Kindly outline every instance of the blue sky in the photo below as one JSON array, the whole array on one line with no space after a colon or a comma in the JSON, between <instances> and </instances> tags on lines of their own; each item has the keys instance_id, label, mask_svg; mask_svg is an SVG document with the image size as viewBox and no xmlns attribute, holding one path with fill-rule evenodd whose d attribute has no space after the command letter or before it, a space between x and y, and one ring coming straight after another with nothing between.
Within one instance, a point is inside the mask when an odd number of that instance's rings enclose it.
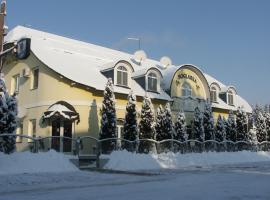
<instances>
[{"instance_id":1,"label":"blue sky","mask_svg":"<svg viewBox=\"0 0 270 200\"><path fill-rule=\"evenodd\" d=\"M133 53L139 45L134 41L127 40L128 37L141 37L142 48L150 58L158 59L165 55L171 57L174 64L190 63L198 66L205 72L213 76L226 84L234 85L240 94L252 104L259 103L270 103L270 11L270 0L264 0L179 0L75 0L12 0L8 0L7 5L8 14L6 22L10 29L18 25L25 25L34 28L105 46Z\"/></svg>"}]
</instances>

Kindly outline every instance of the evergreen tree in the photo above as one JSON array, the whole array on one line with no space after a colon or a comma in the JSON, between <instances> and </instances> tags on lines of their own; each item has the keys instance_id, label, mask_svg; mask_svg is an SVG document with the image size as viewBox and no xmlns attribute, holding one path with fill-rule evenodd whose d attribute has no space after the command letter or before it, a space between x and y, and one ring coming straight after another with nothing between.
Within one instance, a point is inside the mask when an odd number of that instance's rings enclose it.
<instances>
[{"instance_id":1,"label":"evergreen tree","mask_svg":"<svg viewBox=\"0 0 270 200\"><path fill-rule=\"evenodd\" d=\"M188 140L188 136L187 131L185 115L183 112L179 112L177 116L177 119L175 123L175 132L174 139L178 140L182 142L183 142L187 140Z\"/></svg>"},{"instance_id":2,"label":"evergreen tree","mask_svg":"<svg viewBox=\"0 0 270 200\"><path fill-rule=\"evenodd\" d=\"M232 109L229 113L228 119L226 121L226 127L225 125L226 132L226 140L232 141L235 142L236 140L236 128L235 119Z\"/></svg>"},{"instance_id":3,"label":"evergreen tree","mask_svg":"<svg viewBox=\"0 0 270 200\"><path fill-rule=\"evenodd\" d=\"M218 118L216 126L215 135L215 140L219 142L221 142L225 140L226 134L226 130L224 125L224 121L221 116L220 114L218 117Z\"/></svg>"},{"instance_id":4,"label":"evergreen tree","mask_svg":"<svg viewBox=\"0 0 270 200\"><path fill-rule=\"evenodd\" d=\"M248 133L248 137L247 139L250 143L255 144L258 142L257 138L257 134L256 134L257 132L255 124L255 121L254 116L251 116L249 120L250 121L250 125L251 127Z\"/></svg>"},{"instance_id":5,"label":"evergreen tree","mask_svg":"<svg viewBox=\"0 0 270 200\"><path fill-rule=\"evenodd\" d=\"M16 94L15 94L11 96L9 95L6 89L5 82L3 77L1 74L0 81L0 134L15 134L15 133L17 126L17 105ZM5 136L0 138L0 151L2 151L6 153L11 153L15 150L16 146L16 137L12 136Z\"/></svg>"},{"instance_id":6,"label":"evergreen tree","mask_svg":"<svg viewBox=\"0 0 270 200\"><path fill-rule=\"evenodd\" d=\"M258 142L262 142L266 140L267 132L266 121L264 116L263 113L262 108L261 110L260 106L256 105L255 109L253 111L253 116L255 120L255 124L257 135Z\"/></svg>"},{"instance_id":7,"label":"evergreen tree","mask_svg":"<svg viewBox=\"0 0 270 200\"><path fill-rule=\"evenodd\" d=\"M153 106L150 98L146 96L145 95L143 102L141 112L141 119L139 125L139 138L142 139L156 139L154 138L155 134L155 128L154 130L155 124L154 117ZM149 151L153 151L154 146L153 143L152 143L145 141L140 141L139 151L143 153L148 153Z\"/></svg>"},{"instance_id":8,"label":"evergreen tree","mask_svg":"<svg viewBox=\"0 0 270 200\"><path fill-rule=\"evenodd\" d=\"M123 138L130 141L135 141L137 138L138 140L138 133L137 120L136 101L136 97L133 93L133 91L131 91L128 96L128 102L126 107L126 111L124 125L124 129ZM132 144L124 142L123 145L125 149L130 150Z\"/></svg>"},{"instance_id":9,"label":"evergreen tree","mask_svg":"<svg viewBox=\"0 0 270 200\"><path fill-rule=\"evenodd\" d=\"M203 115L203 121L205 137L205 140L213 140L214 138L214 121L212 113L212 108L209 102L206 102L205 107L205 109Z\"/></svg>"},{"instance_id":10,"label":"evergreen tree","mask_svg":"<svg viewBox=\"0 0 270 200\"><path fill-rule=\"evenodd\" d=\"M203 117L201 112L198 107L196 107L194 112L193 129L193 134L194 139L201 141L204 141L205 139L204 129L203 122Z\"/></svg>"},{"instance_id":11,"label":"evergreen tree","mask_svg":"<svg viewBox=\"0 0 270 200\"><path fill-rule=\"evenodd\" d=\"M102 115L101 124L100 139L112 138L116 138L116 118L115 101L115 97L114 92L112 79L110 78L109 78L104 91L104 96L101 113ZM102 142L102 149L104 153L108 153L113 150L116 144L115 140L111 141Z\"/></svg>"},{"instance_id":12,"label":"evergreen tree","mask_svg":"<svg viewBox=\"0 0 270 200\"><path fill-rule=\"evenodd\" d=\"M263 117L265 117L266 131L266 140L269 141L270 141L270 113L269 112L264 114L266 115Z\"/></svg>"},{"instance_id":13,"label":"evergreen tree","mask_svg":"<svg viewBox=\"0 0 270 200\"><path fill-rule=\"evenodd\" d=\"M164 137L166 139L173 139L173 133L174 129L172 119L172 114L170 106L170 104L168 101L165 106L165 110L164 111L165 115L164 130L164 134L165 132Z\"/></svg>"},{"instance_id":14,"label":"evergreen tree","mask_svg":"<svg viewBox=\"0 0 270 200\"><path fill-rule=\"evenodd\" d=\"M239 107L236 113L236 131L237 129L236 141L245 141L247 138L247 116L245 112L244 112L242 108Z\"/></svg>"},{"instance_id":15,"label":"evergreen tree","mask_svg":"<svg viewBox=\"0 0 270 200\"><path fill-rule=\"evenodd\" d=\"M155 126L156 136L156 140L159 141L164 140L164 132L165 118L166 118L164 109L163 108L160 104L159 107L157 109L156 123Z\"/></svg>"}]
</instances>

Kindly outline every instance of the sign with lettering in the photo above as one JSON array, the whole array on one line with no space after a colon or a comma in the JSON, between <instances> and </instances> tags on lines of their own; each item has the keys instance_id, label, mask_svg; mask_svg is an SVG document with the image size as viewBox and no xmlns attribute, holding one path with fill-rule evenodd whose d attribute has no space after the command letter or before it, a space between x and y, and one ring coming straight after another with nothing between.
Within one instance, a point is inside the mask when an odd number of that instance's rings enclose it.
<instances>
[{"instance_id":1,"label":"sign with lettering","mask_svg":"<svg viewBox=\"0 0 270 200\"><path fill-rule=\"evenodd\" d=\"M192 75L184 74L179 74L178 77L178 79L184 79L182 78L191 80L196 83L197 83L197 81Z\"/></svg>"}]
</instances>

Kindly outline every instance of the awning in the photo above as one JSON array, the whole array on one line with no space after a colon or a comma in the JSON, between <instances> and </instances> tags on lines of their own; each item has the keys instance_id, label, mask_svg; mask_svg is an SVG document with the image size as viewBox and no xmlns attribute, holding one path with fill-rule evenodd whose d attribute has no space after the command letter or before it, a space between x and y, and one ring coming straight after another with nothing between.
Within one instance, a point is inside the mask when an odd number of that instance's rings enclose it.
<instances>
[{"instance_id":1,"label":"awning","mask_svg":"<svg viewBox=\"0 0 270 200\"><path fill-rule=\"evenodd\" d=\"M60 118L68 119L69 120L73 121L77 121L78 124L80 121L79 113L77 113L74 107L70 104L64 101L59 101L49 107L47 111L43 113L43 119Z\"/></svg>"}]
</instances>

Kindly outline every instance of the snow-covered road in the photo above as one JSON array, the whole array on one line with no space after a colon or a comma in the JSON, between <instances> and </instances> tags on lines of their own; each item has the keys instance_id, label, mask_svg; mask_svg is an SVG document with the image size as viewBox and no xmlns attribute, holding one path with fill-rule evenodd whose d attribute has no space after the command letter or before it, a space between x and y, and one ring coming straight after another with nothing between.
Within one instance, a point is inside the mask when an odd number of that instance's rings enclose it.
<instances>
[{"instance_id":1,"label":"snow-covered road","mask_svg":"<svg viewBox=\"0 0 270 200\"><path fill-rule=\"evenodd\" d=\"M76 172L54 173L25 174L17 175L0 175L0 200L55 200L59 199L70 200L88 200L92 199L113 200L140 199L144 200L151 199L159 200L176 199L216 199L261 199L270 200L270 162L257 163L225 166L219 166L208 168L190 168L178 170L171 170L155 171L161 173L158 175L146 176L113 174L109 174L94 172Z\"/></svg>"}]
</instances>

